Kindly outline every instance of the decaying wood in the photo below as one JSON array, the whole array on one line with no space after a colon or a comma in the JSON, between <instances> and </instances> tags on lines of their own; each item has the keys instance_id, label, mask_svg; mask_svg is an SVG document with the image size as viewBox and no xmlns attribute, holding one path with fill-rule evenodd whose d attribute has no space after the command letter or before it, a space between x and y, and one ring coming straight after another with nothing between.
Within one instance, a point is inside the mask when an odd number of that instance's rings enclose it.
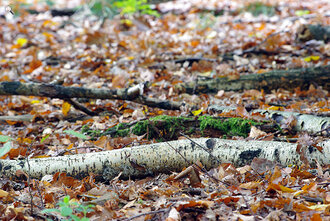
<instances>
[{"instance_id":1,"label":"decaying wood","mask_svg":"<svg viewBox=\"0 0 330 221\"><path fill-rule=\"evenodd\" d=\"M0 116L0 122L5 121L28 121L26 122L32 121L33 117L33 115L29 114L27 114L25 115L8 116Z\"/></svg>"},{"instance_id":2,"label":"decaying wood","mask_svg":"<svg viewBox=\"0 0 330 221\"><path fill-rule=\"evenodd\" d=\"M156 98L152 98L142 95L143 90L141 85L137 85L133 87L125 89L93 89L81 87L67 87L55 84L37 83L8 82L7 82L0 82L0 95L14 95L35 96L64 99L73 98L105 99L115 99L132 101L153 107L158 107L163 109L167 109L178 110L185 105L184 103L171 101L167 100L161 100Z\"/></svg>"},{"instance_id":3,"label":"decaying wood","mask_svg":"<svg viewBox=\"0 0 330 221\"><path fill-rule=\"evenodd\" d=\"M218 166L219 162L230 162L237 166L241 166L252 163L253 158L265 158L269 160L277 162L283 165L301 165L300 155L296 153L297 144L286 143L282 142L250 141L228 140L213 138L201 138L190 140L180 140L153 144L94 153L80 154L76 155L35 159L23 160L0 160L0 175L8 177L14 177L18 169L27 173L33 178L40 178L48 174L53 174L57 172L65 172L71 176L81 178L93 173L102 176L106 179L112 179L122 172L122 177L139 176L152 175L156 173L167 173L173 171L179 171L198 161L199 161L208 169ZM326 141L318 144L323 148L323 153L312 147L308 148L305 155L311 164L316 160L322 165L326 165L330 164L330 141ZM196 144L197 143L205 147L210 151L211 155Z\"/></svg>"},{"instance_id":4,"label":"decaying wood","mask_svg":"<svg viewBox=\"0 0 330 221\"><path fill-rule=\"evenodd\" d=\"M303 42L315 39L316 40L322 40L327 43L328 42L330 41L330 26L314 25L303 25L299 27L297 31L297 40L299 41L303 41Z\"/></svg>"},{"instance_id":5,"label":"decaying wood","mask_svg":"<svg viewBox=\"0 0 330 221\"><path fill-rule=\"evenodd\" d=\"M291 90L298 87L307 88L312 82L318 84L328 91L330 88L330 83L329 79L330 73L330 65L325 66L316 67L308 68L304 68L285 70L275 70L267 72L260 74L252 74L240 76L240 79L230 79L227 77L208 80L202 80L178 84L174 86L178 91L182 92L191 93L215 93L220 90L231 91L240 91L254 89L269 91L273 89L283 88L286 89Z\"/></svg>"},{"instance_id":6,"label":"decaying wood","mask_svg":"<svg viewBox=\"0 0 330 221\"><path fill-rule=\"evenodd\" d=\"M268 119L273 120L280 124L287 124L290 117L294 117L296 122L293 126L294 131L304 131L315 134L321 132L325 135L329 135L330 131L330 117L321 117L308 114L302 114L295 112L278 111L270 110L260 110L258 109L250 111L250 114L258 113L265 116ZM236 109L235 107L220 106L216 105L212 105L207 109L211 112L215 112L219 113L232 111Z\"/></svg>"}]
</instances>

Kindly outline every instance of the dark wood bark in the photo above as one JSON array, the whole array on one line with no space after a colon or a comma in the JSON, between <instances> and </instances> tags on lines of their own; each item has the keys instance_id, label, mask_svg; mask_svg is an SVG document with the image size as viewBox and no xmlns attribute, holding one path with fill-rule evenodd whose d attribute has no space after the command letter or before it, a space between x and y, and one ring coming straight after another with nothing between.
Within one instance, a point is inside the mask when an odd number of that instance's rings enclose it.
<instances>
[{"instance_id":1,"label":"dark wood bark","mask_svg":"<svg viewBox=\"0 0 330 221\"><path fill-rule=\"evenodd\" d=\"M158 107L164 109L170 109L178 110L185 104L183 103L166 100L162 100L141 95L140 94L140 89L137 85L131 88L114 90L116 89L94 89L79 87L67 87L55 84L37 83L8 82L0 82L0 95L14 95L35 96L55 98L65 99L72 98L78 98L101 99L115 99L132 101L153 107Z\"/></svg>"},{"instance_id":2,"label":"dark wood bark","mask_svg":"<svg viewBox=\"0 0 330 221\"><path fill-rule=\"evenodd\" d=\"M327 43L328 42L330 41L330 26L314 25L303 25L301 26L300 26L297 32L297 40L299 41L303 41L303 42L315 39L316 40L322 40Z\"/></svg>"},{"instance_id":3,"label":"dark wood bark","mask_svg":"<svg viewBox=\"0 0 330 221\"><path fill-rule=\"evenodd\" d=\"M325 66L317 67L285 70L275 70L260 74L252 74L240 76L240 78L232 80L226 77L222 78L218 78L209 80L203 80L179 84L176 85L176 89L181 92L191 93L215 93L220 90L231 91L240 91L252 89L264 89L265 91L269 91L273 89L283 88L285 89L292 90L298 87L305 89L312 83L316 84L323 87L324 89L329 90L330 86L330 65Z\"/></svg>"}]
</instances>

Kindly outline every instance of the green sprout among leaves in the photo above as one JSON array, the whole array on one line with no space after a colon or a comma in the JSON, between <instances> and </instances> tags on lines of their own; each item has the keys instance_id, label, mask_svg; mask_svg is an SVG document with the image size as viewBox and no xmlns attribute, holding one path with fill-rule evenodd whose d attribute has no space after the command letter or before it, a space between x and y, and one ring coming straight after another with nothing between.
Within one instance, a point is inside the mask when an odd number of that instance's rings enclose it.
<instances>
[{"instance_id":1,"label":"green sprout among leaves","mask_svg":"<svg viewBox=\"0 0 330 221\"><path fill-rule=\"evenodd\" d=\"M85 206L80 204L76 202L70 202L70 196L65 196L63 199L63 201L58 203L59 208L57 209L46 209L41 212L46 213L50 213L48 214L55 213L60 214L65 220L82 221L89 221L89 218L87 217L86 216L88 212L92 212L94 210L91 208L95 206L93 205L89 205ZM83 217L81 218L76 215L74 215L74 212L82 213L83 215Z\"/></svg>"},{"instance_id":2,"label":"green sprout among leaves","mask_svg":"<svg viewBox=\"0 0 330 221\"><path fill-rule=\"evenodd\" d=\"M99 17L105 17L112 18L112 17L120 12L121 15L130 15L135 13L146 14L152 15L158 17L160 16L159 13L151 8L150 4L147 3L147 0L95 0L90 3L89 6L90 9L93 14Z\"/></svg>"},{"instance_id":3,"label":"green sprout among leaves","mask_svg":"<svg viewBox=\"0 0 330 221\"><path fill-rule=\"evenodd\" d=\"M123 1L116 1L114 5L120 9L121 9L121 15L126 14L133 14L138 12L142 14L147 14L159 17L159 13L151 8L149 4L147 4L147 0L125 0Z\"/></svg>"}]
</instances>

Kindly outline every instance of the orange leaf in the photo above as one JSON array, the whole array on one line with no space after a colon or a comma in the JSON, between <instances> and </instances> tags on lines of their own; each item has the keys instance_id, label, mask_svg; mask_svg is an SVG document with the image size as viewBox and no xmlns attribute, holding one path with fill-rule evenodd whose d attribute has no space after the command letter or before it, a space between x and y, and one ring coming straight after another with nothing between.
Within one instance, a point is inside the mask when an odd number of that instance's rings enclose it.
<instances>
[{"instance_id":1,"label":"orange leaf","mask_svg":"<svg viewBox=\"0 0 330 221\"><path fill-rule=\"evenodd\" d=\"M194 48L198 46L200 42L197 40L193 40L190 42L192 47L194 47Z\"/></svg>"},{"instance_id":2,"label":"orange leaf","mask_svg":"<svg viewBox=\"0 0 330 221\"><path fill-rule=\"evenodd\" d=\"M319 213L314 213L311 219L311 221L322 221L322 219Z\"/></svg>"},{"instance_id":3,"label":"orange leaf","mask_svg":"<svg viewBox=\"0 0 330 221\"><path fill-rule=\"evenodd\" d=\"M313 182L311 183L307 185L307 184L302 187L302 190L307 191L311 190L312 188L316 186L317 185Z\"/></svg>"},{"instance_id":4,"label":"orange leaf","mask_svg":"<svg viewBox=\"0 0 330 221\"><path fill-rule=\"evenodd\" d=\"M0 189L0 198L3 197L7 197L9 193L6 191Z\"/></svg>"}]
</instances>

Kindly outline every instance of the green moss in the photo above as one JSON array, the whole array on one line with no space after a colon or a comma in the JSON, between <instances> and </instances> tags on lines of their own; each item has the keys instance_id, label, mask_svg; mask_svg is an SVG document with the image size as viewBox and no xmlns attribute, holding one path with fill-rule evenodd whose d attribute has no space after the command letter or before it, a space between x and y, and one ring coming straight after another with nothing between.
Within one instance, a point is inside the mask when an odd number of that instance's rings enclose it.
<instances>
[{"instance_id":1,"label":"green moss","mask_svg":"<svg viewBox=\"0 0 330 221\"><path fill-rule=\"evenodd\" d=\"M84 125L81 129L81 133L87 133L90 129L88 125Z\"/></svg>"},{"instance_id":2,"label":"green moss","mask_svg":"<svg viewBox=\"0 0 330 221\"><path fill-rule=\"evenodd\" d=\"M276 11L274 6L265 4L261 2L252 2L244 8L245 10L251 13L255 16L258 16L262 14L269 16L273 16L274 15Z\"/></svg>"},{"instance_id":3,"label":"green moss","mask_svg":"<svg viewBox=\"0 0 330 221\"><path fill-rule=\"evenodd\" d=\"M226 135L235 136L242 136L247 137L252 125L256 125L257 123L253 121L239 118L229 118L225 120L221 119L216 119L210 116L201 116L197 119L200 121L200 128L201 132L202 132L208 128L214 129L220 131Z\"/></svg>"},{"instance_id":4,"label":"green moss","mask_svg":"<svg viewBox=\"0 0 330 221\"><path fill-rule=\"evenodd\" d=\"M130 126L126 123L119 123L119 124L115 126L116 130L120 130L128 128Z\"/></svg>"},{"instance_id":5,"label":"green moss","mask_svg":"<svg viewBox=\"0 0 330 221\"><path fill-rule=\"evenodd\" d=\"M93 140L101 135L101 131L99 130L94 130L90 129L90 127L86 125L84 125L81 130L81 133L87 135L91 137L91 140Z\"/></svg>"},{"instance_id":6,"label":"green moss","mask_svg":"<svg viewBox=\"0 0 330 221\"><path fill-rule=\"evenodd\" d=\"M126 129L117 130L115 137L116 136L121 137L125 137L129 135L130 131L130 129L128 128Z\"/></svg>"},{"instance_id":7,"label":"green moss","mask_svg":"<svg viewBox=\"0 0 330 221\"><path fill-rule=\"evenodd\" d=\"M198 133L198 126L202 133L209 129L220 131L224 137L233 136L240 136L247 137L250 131L251 125L261 124L252 121L238 118L231 118L225 119L215 118L211 116L200 116L197 121L195 117L187 118L189 117L176 117L164 115L160 115L146 120L137 122L134 126L126 123L122 123L110 128L103 132L99 130L91 130L87 125L82 127L81 132L90 136L94 139L94 138L107 135L113 137L122 137L129 136L130 133L140 136L144 134L148 135L147 139L159 139L163 141L166 140L176 139L180 136L179 132L182 132L188 135Z\"/></svg>"},{"instance_id":8,"label":"green moss","mask_svg":"<svg viewBox=\"0 0 330 221\"><path fill-rule=\"evenodd\" d=\"M164 115L160 115L147 120L138 122L133 128L132 131L135 134L139 136L144 134L147 133L148 135L148 139L157 138L162 138L169 139L176 138L178 137L178 133L179 131L183 131L185 130L184 123L186 121L192 120L191 118L179 117L175 117Z\"/></svg>"}]
</instances>

